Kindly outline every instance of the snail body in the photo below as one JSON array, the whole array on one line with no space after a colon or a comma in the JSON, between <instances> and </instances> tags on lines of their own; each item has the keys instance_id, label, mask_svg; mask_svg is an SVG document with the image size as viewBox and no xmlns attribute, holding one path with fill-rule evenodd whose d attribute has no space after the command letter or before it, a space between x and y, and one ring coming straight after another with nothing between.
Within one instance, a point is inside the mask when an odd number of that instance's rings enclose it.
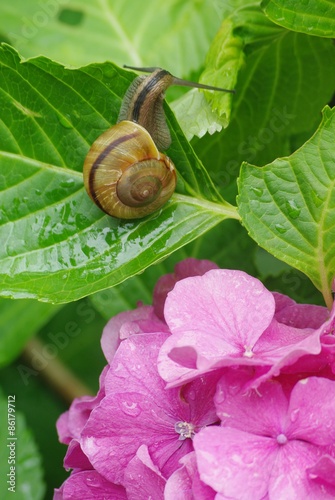
<instances>
[{"instance_id":1,"label":"snail body","mask_svg":"<svg viewBox=\"0 0 335 500\"><path fill-rule=\"evenodd\" d=\"M158 149L166 150L170 146L171 142L170 132L167 125L163 107L164 95L168 87L174 83L174 77L167 71L157 67L149 76L139 76L132 82L125 95L120 110L118 121L125 120L130 120L140 124L149 132ZM154 68L148 68L149 70Z\"/></svg>"},{"instance_id":2,"label":"snail body","mask_svg":"<svg viewBox=\"0 0 335 500\"><path fill-rule=\"evenodd\" d=\"M159 68L129 68L149 72L150 76L139 76L133 81L125 95L121 107L118 119L118 123L98 137L91 147L84 162L83 174L86 191L98 207L109 215L122 219L135 219L144 217L160 209L171 197L176 187L176 170L171 160L165 155L160 153L158 149L167 149L171 143L171 137L165 118L163 103L165 91L171 84L184 85L215 90L226 90L177 79L167 71Z\"/></svg>"}]
</instances>

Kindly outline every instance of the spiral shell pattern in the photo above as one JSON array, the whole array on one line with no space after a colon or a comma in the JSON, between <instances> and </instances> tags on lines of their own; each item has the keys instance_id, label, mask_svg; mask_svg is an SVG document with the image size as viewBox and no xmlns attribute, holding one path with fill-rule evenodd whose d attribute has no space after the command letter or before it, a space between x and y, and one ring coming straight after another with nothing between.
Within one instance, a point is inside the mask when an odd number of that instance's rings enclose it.
<instances>
[{"instance_id":1,"label":"spiral shell pattern","mask_svg":"<svg viewBox=\"0 0 335 500\"><path fill-rule=\"evenodd\" d=\"M83 170L85 187L89 195L99 208L108 214L118 218L127 219L141 218L161 208L168 200L174 192L176 184L176 175L175 168L171 160L165 155L159 152L150 135L145 128L135 122L124 120L112 127L96 139L86 157Z\"/></svg>"}]
</instances>

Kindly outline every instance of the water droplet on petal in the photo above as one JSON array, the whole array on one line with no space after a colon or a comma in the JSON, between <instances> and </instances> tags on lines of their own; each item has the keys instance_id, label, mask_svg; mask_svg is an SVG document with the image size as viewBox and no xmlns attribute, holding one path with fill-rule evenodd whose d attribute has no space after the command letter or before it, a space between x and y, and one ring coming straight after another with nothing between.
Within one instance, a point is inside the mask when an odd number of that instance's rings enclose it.
<instances>
[{"instance_id":1,"label":"water droplet on petal","mask_svg":"<svg viewBox=\"0 0 335 500\"><path fill-rule=\"evenodd\" d=\"M226 398L225 392L220 388L218 388L215 396L215 400L217 404L220 404L224 402Z\"/></svg>"},{"instance_id":2,"label":"water droplet on petal","mask_svg":"<svg viewBox=\"0 0 335 500\"><path fill-rule=\"evenodd\" d=\"M124 414L135 417L139 416L141 412L141 409L136 402L130 401L123 401L121 405L121 408Z\"/></svg>"},{"instance_id":3,"label":"water droplet on petal","mask_svg":"<svg viewBox=\"0 0 335 500\"><path fill-rule=\"evenodd\" d=\"M297 419L300 411L298 407L297 409L293 410L290 415L291 422L295 422Z\"/></svg>"},{"instance_id":4,"label":"water droplet on petal","mask_svg":"<svg viewBox=\"0 0 335 500\"><path fill-rule=\"evenodd\" d=\"M188 392L188 399L192 401L194 401L196 399L196 395L195 391L192 390Z\"/></svg>"},{"instance_id":5,"label":"water droplet on petal","mask_svg":"<svg viewBox=\"0 0 335 500\"><path fill-rule=\"evenodd\" d=\"M176 432L176 433L180 434L179 439L180 440L184 440L188 438L193 438L195 434L194 428L195 429L194 424L182 421L180 421L175 423L174 428Z\"/></svg>"}]
</instances>

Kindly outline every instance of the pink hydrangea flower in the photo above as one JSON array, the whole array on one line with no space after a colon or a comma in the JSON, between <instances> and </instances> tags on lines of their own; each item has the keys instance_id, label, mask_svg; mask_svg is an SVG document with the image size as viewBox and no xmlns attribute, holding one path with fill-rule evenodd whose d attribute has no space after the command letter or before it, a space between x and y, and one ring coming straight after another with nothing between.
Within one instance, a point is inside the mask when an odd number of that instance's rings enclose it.
<instances>
[{"instance_id":1,"label":"pink hydrangea flower","mask_svg":"<svg viewBox=\"0 0 335 500\"><path fill-rule=\"evenodd\" d=\"M182 500L243 499L334 498L335 449L334 420L335 363L334 310L330 314L325 307L297 304L286 296L268 291L260 281L240 271L220 270L212 262L187 259L175 267L175 273L161 278L155 288L153 306L139 305L135 310L121 313L110 320L103 331L101 345L108 363L100 378L100 388L97 396L76 399L57 423L60 440L69 446L63 464L73 472L55 494L57 500L79 498Z\"/></svg>"},{"instance_id":2,"label":"pink hydrangea flower","mask_svg":"<svg viewBox=\"0 0 335 500\"><path fill-rule=\"evenodd\" d=\"M322 456L335 444L335 382L321 377L312 377L301 380L295 385L288 398L279 382L267 382L259 387L257 391L252 390L246 393L236 390L240 382L236 379L234 392L232 381L223 377L218 384L215 399L218 415L221 419L221 427L207 427L195 436L194 443L196 456L201 479L224 497L243 499L256 498L291 499L330 499L335 497L335 481L326 482L320 473ZM310 480L313 473L318 474L321 481ZM331 467L327 463L327 470L334 470L332 461Z\"/></svg>"}]
</instances>

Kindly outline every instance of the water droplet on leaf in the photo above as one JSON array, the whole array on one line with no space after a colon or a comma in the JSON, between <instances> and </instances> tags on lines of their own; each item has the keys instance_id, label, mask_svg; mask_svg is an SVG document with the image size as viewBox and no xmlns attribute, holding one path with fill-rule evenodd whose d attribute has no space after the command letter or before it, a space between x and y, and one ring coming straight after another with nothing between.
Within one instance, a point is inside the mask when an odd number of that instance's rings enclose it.
<instances>
[{"instance_id":1,"label":"water droplet on leaf","mask_svg":"<svg viewBox=\"0 0 335 500\"><path fill-rule=\"evenodd\" d=\"M57 116L60 123L63 127L69 129L73 127L71 122L70 119L70 115L64 115L58 114Z\"/></svg>"},{"instance_id":2,"label":"water droplet on leaf","mask_svg":"<svg viewBox=\"0 0 335 500\"><path fill-rule=\"evenodd\" d=\"M75 183L74 179L70 178L68 179L66 179L61 182L60 183L60 187L69 188L73 187L75 184Z\"/></svg>"},{"instance_id":3,"label":"water droplet on leaf","mask_svg":"<svg viewBox=\"0 0 335 500\"><path fill-rule=\"evenodd\" d=\"M289 217L293 218L291 219L295 219L300 216L301 210L302 209L299 209L294 200L287 200L286 202L286 206L288 213Z\"/></svg>"},{"instance_id":4,"label":"water droplet on leaf","mask_svg":"<svg viewBox=\"0 0 335 500\"><path fill-rule=\"evenodd\" d=\"M287 229L281 224L275 224L275 229L276 229L278 233L282 234L286 233Z\"/></svg>"},{"instance_id":5,"label":"water droplet on leaf","mask_svg":"<svg viewBox=\"0 0 335 500\"><path fill-rule=\"evenodd\" d=\"M324 198L320 197L317 193L312 190L311 191L311 197L312 201L317 208L319 208L322 204L324 202Z\"/></svg>"},{"instance_id":6,"label":"water droplet on leaf","mask_svg":"<svg viewBox=\"0 0 335 500\"><path fill-rule=\"evenodd\" d=\"M256 196L261 197L263 194L263 189L261 188L255 187L251 187L251 189L255 194Z\"/></svg>"}]
</instances>

